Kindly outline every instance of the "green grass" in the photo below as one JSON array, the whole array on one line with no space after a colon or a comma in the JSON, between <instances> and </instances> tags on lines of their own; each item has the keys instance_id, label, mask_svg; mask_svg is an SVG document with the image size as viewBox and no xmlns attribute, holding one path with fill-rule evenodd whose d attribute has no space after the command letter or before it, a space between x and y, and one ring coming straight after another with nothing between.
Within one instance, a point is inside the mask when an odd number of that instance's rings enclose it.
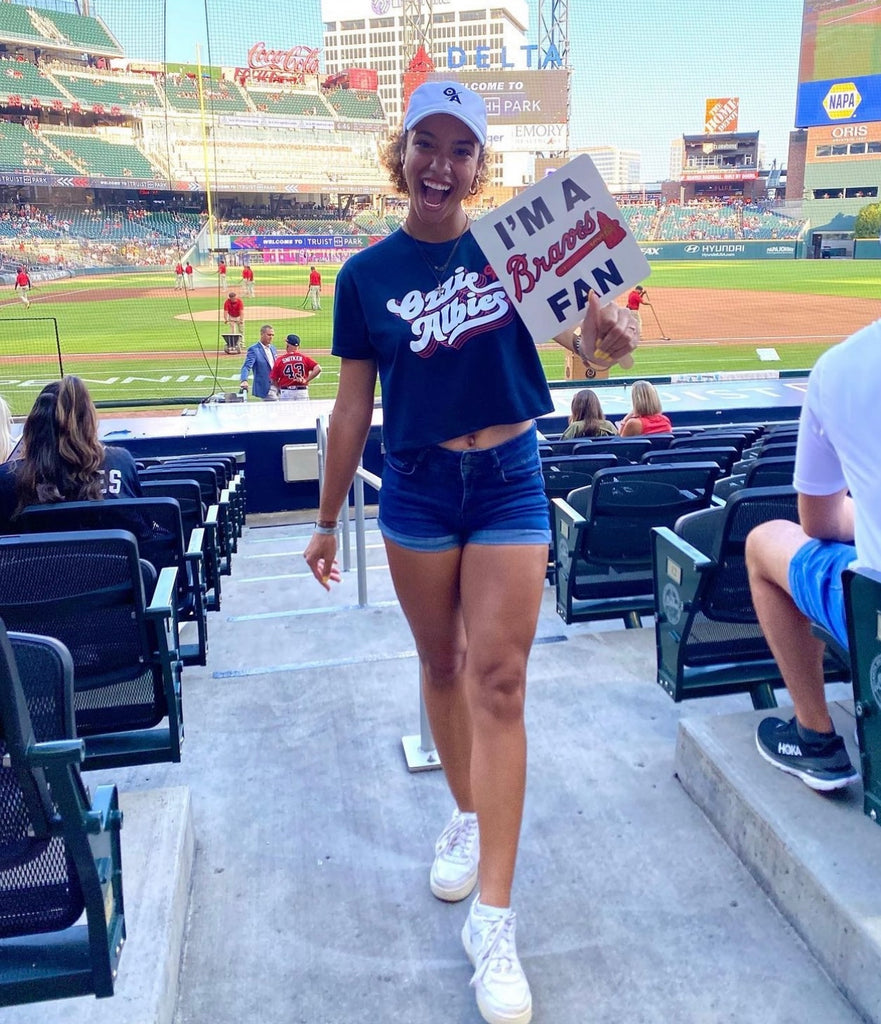
<instances>
[{"instance_id":1,"label":"green grass","mask_svg":"<svg viewBox=\"0 0 881 1024\"><path fill-rule=\"evenodd\" d=\"M211 393L237 390L242 357L225 355L219 311L227 290L240 290L238 268L230 268L228 285L222 295L215 277L200 276L201 287L187 293L175 291L171 272L149 272L100 278L80 277L36 287L29 311L10 293L0 315L0 356L20 357L15 363L0 362L0 392L19 416L28 410L38 389L57 376L57 362L33 357L51 357L56 350L53 318L57 321L64 371L84 377L97 402L136 402L205 397ZM829 295L864 298L878 293L878 263L871 261L786 261L654 263L647 288L705 288ZM246 300L246 344L255 342L262 317L248 316L248 308L270 305L281 312L271 317L281 349L285 333L294 332L301 336L304 352L315 354L324 371L309 393L314 398L333 398L338 384L339 360L329 354L332 334L332 285L338 267L322 267L324 293L322 310L302 317L309 268L297 266L257 266L256 273L257 298ZM809 369L823 347L790 343L779 347L780 362L760 363L754 345L679 345L673 343L639 349L638 373L647 376L727 370ZM549 380L564 380L564 351L555 347L541 350L541 359ZM160 289L157 297L117 297L132 289ZM216 315L208 322L190 320L190 313L210 311ZM632 375L615 369L612 376ZM266 295L270 286L279 294ZM70 301L75 295L88 301Z\"/></svg>"},{"instance_id":2,"label":"green grass","mask_svg":"<svg viewBox=\"0 0 881 1024\"><path fill-rule=\"evenodd\" d=\"M646 287L683 288L705 288L826 295L863 298L881 295L879 280L880 265L874 260L765 260L759 261L672 262L654 263Z\"/></svg>"}]
</instances>

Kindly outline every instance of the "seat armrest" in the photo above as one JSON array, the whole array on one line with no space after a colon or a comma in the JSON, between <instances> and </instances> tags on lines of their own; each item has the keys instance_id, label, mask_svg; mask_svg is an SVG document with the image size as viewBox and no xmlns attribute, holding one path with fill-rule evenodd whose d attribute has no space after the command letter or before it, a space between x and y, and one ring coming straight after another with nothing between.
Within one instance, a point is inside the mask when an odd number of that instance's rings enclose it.
<instances>
[{"instance_id":1,"label":"seat armrest","mask_svg":"<svg viewBox=\"0 0 881 1024\"><path fill-rule=\"evenodd\" d=\"M48 768L61 765L77 765L85 758L85 743L81 740L69 739L61 740L47 741L31 745L26 749L26 759L29 766L33 768Z\"/></svg>"},{"instance_id":2,"label":"seat armrest","mask_svg":"<svg viewBox=\"0 0 881 1024\"><path fill-rule=\"evenodd\" d=\"M152 617L163 616L171 616L175 605L175 600L177 568L169 566L162 569L157 580L147 611L148 616Z\"/></svg>"}]
</instances>

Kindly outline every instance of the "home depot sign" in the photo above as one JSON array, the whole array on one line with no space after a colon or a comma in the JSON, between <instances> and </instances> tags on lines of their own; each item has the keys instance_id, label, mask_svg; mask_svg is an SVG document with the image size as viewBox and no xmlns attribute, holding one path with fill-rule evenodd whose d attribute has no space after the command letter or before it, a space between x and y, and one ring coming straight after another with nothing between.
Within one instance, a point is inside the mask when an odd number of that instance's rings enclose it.
<instances>
[{"instance_id":1,"label":"home depot sign","mask_svg":"<svg viewBox=\"0 0 881 1024\"><path fill-rule=\"evenodd\" d=\"M736 132L738 127L739 105L739 98L734 97L726 98L711 98L706 100L705 107L705 116L704 133L713 134L729 132Z\"/></svg>"}]
</instances>

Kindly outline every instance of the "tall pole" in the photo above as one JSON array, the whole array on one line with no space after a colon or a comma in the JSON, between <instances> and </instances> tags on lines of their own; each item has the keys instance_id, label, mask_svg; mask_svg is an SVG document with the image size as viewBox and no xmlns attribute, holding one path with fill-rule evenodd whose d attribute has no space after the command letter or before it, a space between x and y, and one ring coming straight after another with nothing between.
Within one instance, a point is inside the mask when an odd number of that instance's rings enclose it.
<instances>
[{"instance_id":1,"label":"tall pole","mask_svg":"<svg viewBox=\"0 0 881 1024\"><path fill-rule=\"evenodd\" d=\"M202 76L201 51L200 43L196 43L197 85L199 101L204 173L205 177L205 186L208 220L208 227L210 246L212 250L216 248L216 236L211 193L205 103Z\"/></svg>"},{"instance_id":2,"label":"tall pole","mask_svg":"<svg viewBox=\"0 0 881 1024\"><path fill-rule=\"evenodd\" d=\"M566 119L567 127L564 153L559 154L568 158L569 140L569 125L571 121L571 75L569 29L569 0L540 0L539 9L539 54L557 53L560 60L560 73L565 75L566 103Z\"/></svg>"}]
</instances>

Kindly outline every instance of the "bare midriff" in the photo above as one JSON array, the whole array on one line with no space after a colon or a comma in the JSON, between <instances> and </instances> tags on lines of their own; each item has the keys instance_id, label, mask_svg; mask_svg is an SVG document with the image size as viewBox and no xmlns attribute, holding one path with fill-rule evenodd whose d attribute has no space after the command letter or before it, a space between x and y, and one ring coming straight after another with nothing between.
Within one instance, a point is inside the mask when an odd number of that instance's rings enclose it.
<instances>
[{"instance_id":1,"label":"bare midriff","mask_svg":"<svg viewBox=\"0 0 881 1024\"><path fill-rule=\"evenodd\" d=\"M439 446L456 451L465 451L475 449L493 448L522 433L532 425L532 419L516 423L493 425L468 434L461 435L443 442Z\"/></svg>"}]
</instances>

